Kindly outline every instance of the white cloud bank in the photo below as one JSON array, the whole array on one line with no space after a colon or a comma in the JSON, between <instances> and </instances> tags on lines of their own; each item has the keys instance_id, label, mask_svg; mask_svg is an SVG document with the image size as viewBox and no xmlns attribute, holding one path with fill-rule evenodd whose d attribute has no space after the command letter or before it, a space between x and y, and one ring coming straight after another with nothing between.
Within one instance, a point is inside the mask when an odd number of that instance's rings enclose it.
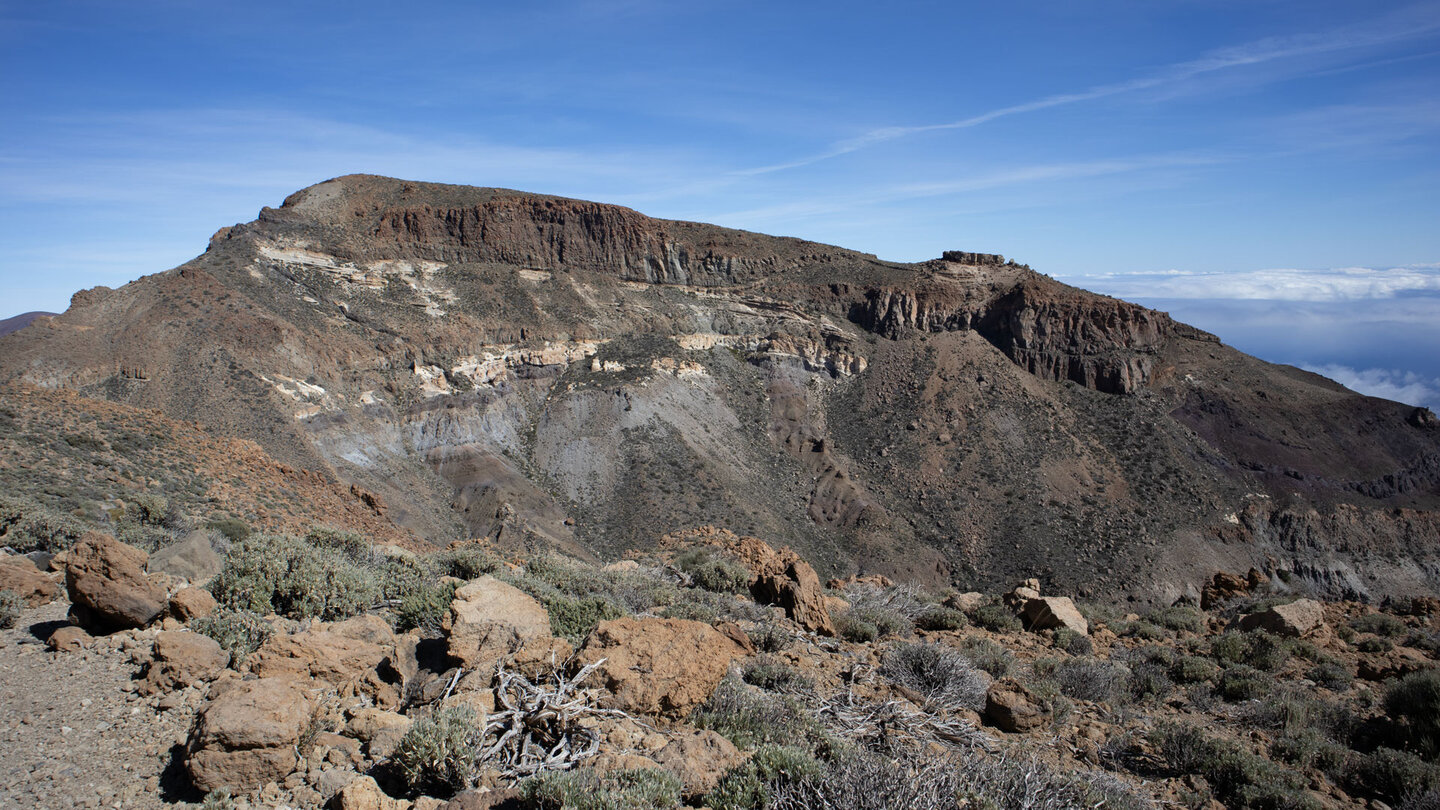
<instances>
[{"instance_id":1,"label":"white cloud bank","mask_svg":"<svg viewBox=\"0 0 1440 810\"><path fill-rule=\"evenodd\" d=\"M1378 368L1357 369L1341 365L1329 364L1318 366L1305 366L1306 370L1323 375L1353 390L1367 395L1425 407L1440 412L1440 379L1426 377L1413 372L1394 369Z\"/></svg>"},{"instance_id":2,"label":"white cloud bank","mask_svg":"<svg viewBox=\"0 0 1440 810\"><path fill-rule=\"evenodd\" d=\"M1440 263L1386 268L1357 267L1315 270L1285 268L1234 272L1204 272L1173 270L1152 273L1106 274L1066 277L1067 282L1122 298L1268 300L1316 302L1389 299L1407 295L1440 294Z\"/></svg>"}]
</instances>

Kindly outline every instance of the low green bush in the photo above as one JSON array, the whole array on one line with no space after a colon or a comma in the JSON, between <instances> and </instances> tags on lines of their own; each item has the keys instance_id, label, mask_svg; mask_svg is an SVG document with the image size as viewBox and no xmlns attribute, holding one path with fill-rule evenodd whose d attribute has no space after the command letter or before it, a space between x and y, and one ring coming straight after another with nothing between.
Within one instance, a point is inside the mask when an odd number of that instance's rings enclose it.
<instances>
[{"instance_id":1,"label":"low green bush","mask_svg":"<svg viewBox=\"0 0 1440 810\"><path fill-rule=\"evenodd\" d=\"M1243 664L1269 672L1277 670L1289 659L1291 648L1284 639L1262 630L1242 632L1228 632L1214 638L1211 642L1210 655L1222 664Z\"/></svg>"},{"instance_id":2,"label":"low green bush","mask_svg":"<svg viewBox=\"0 0 1440 810\"><path fill-rule=\"evenodd\" d=\"M76 519L43 506L39 503L28 498L0 497L0 545L5 545L21 553L38 550L54 553L68 549L85 533L87 527Z\"/></svg>"},{"instance_id":3,"label":"low green bush","mask_svg":"<svg viewBox=\"0 0 1440 810\"><path fill-rule=\"evenodd\" d=\"M814 689L814 682L802 674L792 665L770 654L763 654L746 663L741 670L742 680L751 685L773 692L805 692Z\"/></svg>"},{"instance_id":4,"label":"low green bush","mask_svg":"<svg viewBox=\"0 0 1440 810\"><path fill-rule=\"evenodd\" d=\"M689 576L696 586L710 591L724 593L742 593L748 590L750 572L733 556L708 547L694 547L681 553L674 558L674 565Z\"/></svg>"},{"instance_id":5,"label":"low green bush","mask_svg":"<svg viewBox=\"0 0 1440 810\"><path fill-rule=\"evenodd\" d=\"M467 788L476 771L476 761L484 733L473 711L466 706L438 710L432 716L417 719L401 738L391 757L397 776L409 791L436 796L448 796Z\"/></svg>"},{"instance_id":6,"label":"low green bush","mask_svg":"<svg viewBox=\"0 0 1440 810\"><path fill-rule=\"evenodd\" d=\"M19 594L11 590L5 589L0 591L0 629L10 629L16 626L22 611L27 607L26 602Z\"/></svg>"},{"instance_id":7,"label":"low green bush","mask_svg":"<svg viewBox=\"0 0 1440 810\"><path fill-rule=\"evenodd\" d=\"M1056 667L1053 676L1064 695L1079 700L1113 702L1128 696L1130 672L1126 667L1120 664L1087 657L1072 657L1060 662Z\"/></svg>"},{"instance_id":8,"label":"low green bush","mask_svg":"<svg viewBox=\"0 0 1440 810\"><path fill-rule=\"evenodd\" d=\"M1393 649L1394 643L1388 638L1373 635L1361 637L1354 645L1357 650L1364 653L1382 653Z\"/></svg>"},{"instance_id":9,"label":"low green bush","mask_svg":"<svg viewBox=\"0 0 1440 810\"><path fill-rule=\"evenodd\" d=\"M1350 791L1379 798L1389 803L1397 803L1412 795L1440 788L1440 768L1409 752L1381 747L1369 753L1351 758L1343 776L1343 782Z\"/></svg>"},{"instance_id":10,"label":"low green bush","mask_svg":"<svg viewBox=\"0 0 1440 810\"><path fill-rule=\"evenodd\" d=\"M1275 679L1270 675L1256 668L1241 663L1227 668L1222 672L1216 687L1217 694L1221 695L1226 701L1235 701L1259 699L1269 694L1275 688Z\"/></svg>"},{"instance_id":11,"label":"low green bush","mask_svg":"<svg viewBox=\"0 0 1440 810\"><path fill-rule=\"evenodd\" d=\"M521 786L521 805L530 810L671 810L679 805L682 786L678 779L667 771L656 769L624 769L601 773L593 770L559 771L546 772L526 780Z\"/></svg>"},{"instance_id":12,"label":"low green bush","mask_svg":"<svg viewBox=\"0 0 1440 810\"><path fill-rule=\"evenodd\" d=\"M594 630L600 622L623 617L627 614L624 609L604 597L573 598L561 595L540 598L542 603L548 612L552 633L577 645Z\"/></svg>"},{"instance_id":13,"label":"low green bush","mask_svg":"<svg viewBox=\"0 0 1440 810\"><path fill-rule=\"evenodd\" d=\"M1328 689L1339 692L1348 689L1353 681L1354 675L1348 666L1333 660L1326 660L1318 663L1305 673L1307 678Z\"/></svg>"},{"instance_id":14,"label":"low green bush","mask_svg":"<svg viewBox=\"0 0 1440 810\"><path fill-rule=\"evenodd\" d=\"M978 711L985 707L987 681L967 658L957 651L945 645L923 642L898 644L885 652L879 672L887 680L921 695L925 700L927 708L952 710L964 708Z\"/></svg>"},{"instance_id":15,"label":"low green bush","mask_svg":"<svg viewBox=\"0 0 1440 810\"><path fill-rule=\"evenodd\" d=\"M1188 684L1204 682L1214 680L1219 673L1221 668L1208 658L1194 655L1184 655L1177 657L1168 669L1168 675L1175 682L1181 684Z\"/></svg>"},{"instance_id":16,"label":"low green bush","mask_svg":"<svg viewBox=\"0 0 1440 810\"><path fill-rule=\"evenodd\" d=\"M1337 773L1342 770L1352 753L1346 746L1329 739L1314 728L1300 728L1284 735L1271 745L1272 758L1302 769L1315 769L1330 773Z\"/></svg>"},{"instance_id":17,"label":"low green bush","mask_svg":"<svg viewBox=\"0 0 1440 810\"><path fill-rule=\"evenodd\" d=\"M1176 632L1200 633L1205 629L1205 615L1195 608L1183 605L1176 605L1169 607L1158 609L1145 614L1144 618L1149 622Z\"/></svg>"},{"instance_id":18,"label":"low green bush","mask_svg":"<svg viewBox=\"0 0 1440 810\"><path fill-rule=\"evenodd\" d=\"M1054 631L1052 642L1056 648L1064 650L1072 655L1081 656L1088 656L1094 653L1094 645L1090 638L1086 635L1067 628L1061 628Z\"/></svg>"},{"instance_id":19,"label":"low green bush","mask_svg":"<svg viewBox=\"0 0 1440 810\"><path fill-rule=\"evenodd\" d=\"M1007 648L989 639L977 637L969 637L962 640L958 651L975 666L996 678L1004 677L1012 672L1015 664L1014 656Z\"/></svg>"},{"instance_id":20,"label":"low green bush","mask_svg":"<svg viewBox=\"0 0 1440 810\"><path fill-rule=\"evenodd\" d=\"M782 651L794 642L794 636L792 632L779 624L769 621L765 621L757 624L746 633L758 651L765 653L773 653Z\"/></svg>"},{"instance_id":21,"label":"low green bush","mask_svg":"<svg viewBox=\"0 0 1440 810\"><path fill-rule=\"evenodd\" d=\"M1407 628L1403 621L1394 616L1383 613L1374 613L1358 617L1348 622L1350 628L1358 634L1372 634L1388 638L1395 638L1406 632Z\"/></svg>"},{"instance_id":22,"label":"low green bush","mask_svg":"<svg viewBox=\"0 0 1440 810\"><path fill-rule=\"evenodd\" d=\"M1133 699L1142 702L1154 702L1162 700L1174 690L1174 684L1168 676L1168 667L1161 663L1145 660L1131 662L1128 683L1130 695Z\"/></svg>"},{"instance_id":23,"label":"low green bush","mask_svg":"<svg viewBox=\"0 0 1440 810\"><path fill-rule=\"evenodd\" d=\"M716 731L742 749L768 745L795 744L797 740L803 740L815 747L831 745L823 728L791 697L754 690L733 676L727 676L718 686L710 698L691 715L691 722L699 728Z\"/></svg>"},{"instance_id":24,"label":"low green bush","mask_svg":"<svg viewBox=\"0 0 1440 810\"><path fill-rule=\"evenodd\" d=\"M1238 743L1210 736L1195 726L1166 724L1158 728L1154 738L1163 760L1177 774L1198 774L1207 780L1215 794L1227 807L1260 810L1301 810L1319 806L1305 795L1306 784L1301 775L1249 750Z\"/></svg>"},{"instance_id":25,"label":"low green bush","mask_svg":"<svg viewBox=\"0 0 1440 810\"><path fill-rule=\"evenodd\" d=\"M273 632L269 623L261 616L252 612L221 607L210 615L193 620L190 624L190 630L207 636L214 640L231 655L234 663L242 663L263 645Z\"/></svg>"},{"instance_id":26,"label":"low green bush","mask_svg":"<svg viewBox=\"0 0 1440 810\"><path fill-rule=\"evenodd\" d=\"M765 810L771 806L776 789L804 780L818 778L822 772L822 765L811 753L800 748L777 745L763 745L745 762L727 771L714 789L704 798L704 806L713 810Z\"/></svg>"},{"instance_id":27,"label":"low green bush","mask_svg":"<svg viewBox=\"0 0 1440 810\"><path fill-rule=\"evenodd\" d=\"M1021 622L1008 607L998 604L979 606L969 614L970 618L976 625L992 632L1003 633L1019 632L1022 628Z\"/></svg>"},{"instance_id":28,"label":"low green bush","mask_svg":"<svg viewBox=\"0 0 1440 810\"><path fill-rule=\"evenodd\" d=\"M244 540L231 545L222 570L211 583L210 590L220 603L234 609L264 614L275 613L292 618L342 619L362 613L377 605L383 597L383 583L379 569L357 563L346 552L333 548L317 547L301 539L281 535L253 534Z\"/></svg>"},{"instance_id":29,"label":"low green bush","mask_svg":"<svg viewBox=\"0 0 1440 810\"><path fill-rule=\"evenodd\" d=\"M955 631L960 630L968 626L968 620L963 612L951 608L935 605L925 609L915 618L915 626L920 629L928 631Z\"/></svg>"},{"instance_id":30,"label":"low green bush","mask_svg":"<svg viewBox=\"0 0 1440 810\"><path fill-rule=\"evenodd\" d=\"M1429 669L1407 675L1390 685L1385 694L1384 707L1387 715L1401 727L1410 747L1433 760L1440 754L1440 670Z\"/></svg>"},{"instance_id":31,"label":"low green bush","mask_svg":"<svg viewBox=\"0 0 1440 810\"><path fill-rule=\"evenodd\" d=\"M419 629L434 632L439 631L453 601L455 592L459 588L459 583L453 582L444 583L435 582L416 585L404 594L395 609L395 623L397 630Z\"/></svg>"}]
</instances>

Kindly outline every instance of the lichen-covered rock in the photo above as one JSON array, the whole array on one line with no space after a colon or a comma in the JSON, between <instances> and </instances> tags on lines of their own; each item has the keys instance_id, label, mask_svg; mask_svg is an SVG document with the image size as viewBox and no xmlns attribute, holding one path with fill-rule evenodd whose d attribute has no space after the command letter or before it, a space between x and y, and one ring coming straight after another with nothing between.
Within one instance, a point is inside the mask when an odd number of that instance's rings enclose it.
<instances>
[{"instance_id":1,"label":"lichen-covered rock","mask_svg":"<svg viewBox=\"0 0 1440 810\"><path fill-rule=\"evenodd\" d=\"M990 723L1004 731L1014 733L1027 731L1040 726L1046 721L1048 714L1034 699L1024 686L1013 678L1005 678L992 683L987 692L984 718Z\"/></svg>"},{"instance_id":2,"label":"lichen-covered rock","mask_svg":"<svg viewBox=\"0 0 1440 810\"><path fill-rule=\"evenodd\" d=\"M1244 616L1240 621L1241 630L1262 629L1280 635L1295 637L1303 637L1315 634L1325 626L1323 606L1317 601L1312 599L1301 599L1291 603L1272 607L1265 611Z\"/></svg>"},{"instance_id":3,"label":"lichen-covered rock","mask_svg":"<svg viewBox=\"0 0 1440 810\"><path fill-rule=\"evenodd\" d=\"M180 621L185 622L208 616L216 610L217 602L209 592L201 588L187 587L181 589L171 596L169 604L169 612L171 616Z\"/></svg>"},{"instance_id":4,"label":"lichen-covered rock","mask_svg":"<svg viewBox=\"0 0 1440 810\"><path fill-rule=\"evenodd\" d=\"M145 571L148 555L143 551L125 544L108 535L92 532L84 535L66 555L66 584L72 604L72 617L77 623L93 631L106 632L144 626L159 616L168 604L165 590L150 580Z\"/></svg>"},{"instance_id":5,"label":"lichen-covered rock","mask_svg":"<svg viewBox=\"0 0 1440 810\"><path fill-rule=\"evenodd\" d=\"M449 654L467 670L495 663L515 648L531 640L549 637L551 633L548 613L538 601L511 585L487 575L472 581L457 589L443 627L446 634Z\"/></svg>"},{"instance_id":6,"label":"lichen-covered rock","mask_svg":"<svg viewBox=\"0 0 1440 810\"><path fill-rule=\"evenodd\" d=\"M163 631L156 636L153 652L139 691L148 695L180 688L199 682L212 680L220 674L229 663L230 655L214 640L201 634L187 631Z\"/></svg>"},{"instance_id":7,"label":"lichen-covered rock","mask_svg":"<svg viewBox=\"0 0 1440 810\"><path fill-rule=\"evenodd\" d=\"M311 705L301 684L286 678L261 678L253 681L242 681L231 683L200 710L187 747L187 768L195 787L205 792L228 786L238 791L248 791L282 779L293 771L297 765L296 746L311 720Z\"/></svg>"},{"instance_id":8,"label":"lichen-covered rock","mask_svg":"<svg viewBox=\"0 0 1440 810\"><path fill-rule=\"evenodd\" d=\"M604 659L594 678L611 693L601 703L632 713L681 718L709 697L724 676L731 662L742 653L740 646L708 625L688 620L649 618L623 618L599 623L576 658L582 666Z\"/></svg>"},{"instance_id":9,"label":"lichen-covered rock","mask_svg":"<svg viewBox=\"0 0 1440 810\"><path fill-rule=\"evenodd\" d=\"M297 634L273 636L256 652L250 670L262 677L287 677L320 681L337 689L342 695L353 694L365 695L384 708L393 707L399 703L403 678L396 663L399 657L396 637L387 623L378 616L367 615L332 624L318 624Z\"/></svg>"},{"instance_id":10,"label":"lichen-covered rock","mask_svg":"<svg viewBox=\"0 0 1440 810\"><path fill-rule=\"evenodd\" d=\"M74 625L67 625L54 630L47 639L48 648L57 652L74 652L88 648L93 641L93 637L82 628Z\"/></svg>"},{"instance_id":11,"label":"lichen-covered rock","mask_svg":"<svg viewBox=\"0 0 1440 810\"><path fill-rule=\"evenodd\" d=\"M726 771L738 764L745 758L728 739L711 730L686 730L651 756L655 762L681 780L686 797L700 796L713 790Z\"/></svg>"},{"instance_id":12,"label":"lichen-covered rock","mask_svg":"<svg viewBox=\"0 0 1440 810\"><path fill-rule=\"evenodd\" d=\"M1088 622L1068 597L1040 597L1031 599L1025 602L1022 611L1022 617L1027 627L1033 631L1049 629L1064 628L1083 635L1088 635L1089 629Z\"/></svg>"},{"instance_id":13,"label":"lichen-covered rock","mask_svg":"<svg viewBox=\"0 0 1440 810\"><path fill-rule=\"evenodd\" d=\"M0 590L9 590L19 595L32 608L47 604L59 594L59 586L28 557L16 555L0 558Z\"/></svg>"}]
</instances>

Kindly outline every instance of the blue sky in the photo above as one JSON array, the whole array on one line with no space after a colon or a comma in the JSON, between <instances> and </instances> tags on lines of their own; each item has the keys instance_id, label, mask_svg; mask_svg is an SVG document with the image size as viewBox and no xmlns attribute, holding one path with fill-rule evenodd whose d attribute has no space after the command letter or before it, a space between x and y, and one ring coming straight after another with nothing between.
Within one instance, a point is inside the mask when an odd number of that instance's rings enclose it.
<instances>
[{"instance_id":1,"label":"blue sky","mask_svg":"<svg viewBox=\"0 0 1440 810\"><path fill-rule=\"evenodd\" d=\"M73 291L169 268L201 252L210 233L321 179L352 172L515 188L622 203L656 216L692 219L837 243L901 261L931 258L948 248L1005 253L1066 281L1162 307L1266 359L1307 365L1368 390L1440 407L1440 241L1440 3L1148 0L862 3L564 0L540 4L315 2L219 4L190 0L0 2L0 275L7 314L64 307Z\"/></svg>"}]
</instances>

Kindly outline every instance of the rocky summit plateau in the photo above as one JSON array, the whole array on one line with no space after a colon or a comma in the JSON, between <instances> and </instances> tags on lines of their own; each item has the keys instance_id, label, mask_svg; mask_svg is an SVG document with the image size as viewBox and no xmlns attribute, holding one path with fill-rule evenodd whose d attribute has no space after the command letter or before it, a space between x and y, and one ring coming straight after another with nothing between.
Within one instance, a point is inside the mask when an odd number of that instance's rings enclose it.
<instances>
[{"instance_id":1,"label":"rocky summit plateau","mask_svg":"<svg viewBox=\"0 0 1440 810\"><path fill-rule=\"evenodd\" d=\"M1360 395L1316 374L1250 357L1162 312L1074 288L1000 255L959 250L905 264L834 246L646 216L619 206L521 192L349 175L300 190L253 221L220 229L195 260L120 287L79 291L66 312L2 322L0 364L0 806L388 810L798 810L1152 810L1435 810L1440 799L1440 424L1429 410Z\"/></svg>"}]
</instances>

